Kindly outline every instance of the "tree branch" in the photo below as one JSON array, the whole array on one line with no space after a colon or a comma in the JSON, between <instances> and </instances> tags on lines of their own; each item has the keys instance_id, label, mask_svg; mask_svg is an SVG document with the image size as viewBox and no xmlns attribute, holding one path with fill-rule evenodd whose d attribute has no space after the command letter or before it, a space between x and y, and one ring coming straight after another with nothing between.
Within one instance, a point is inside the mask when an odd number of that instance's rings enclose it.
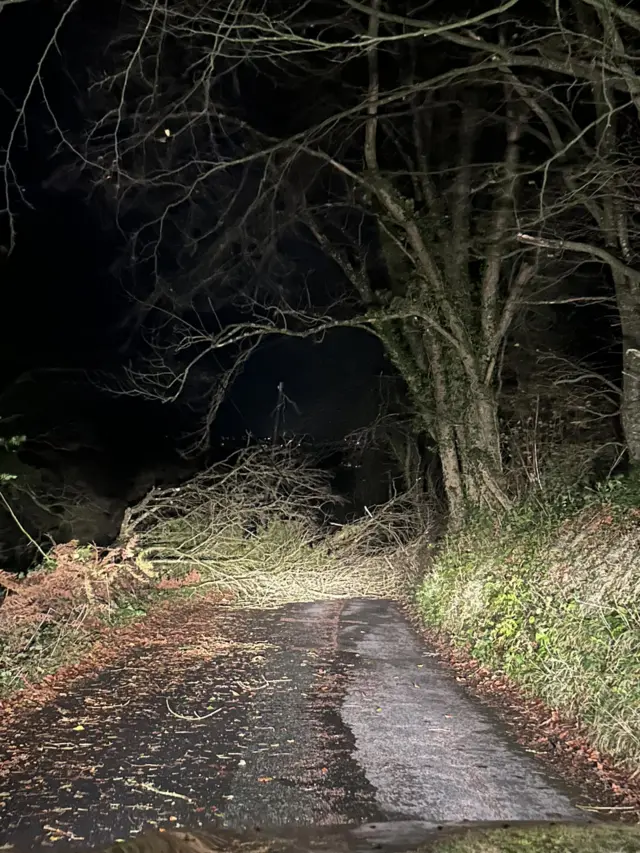
<instances>
[{"instance_id":1,"label":"tree branch","mask_svg":"<svg viewBox=\"0 0 640 853\"><path fill-rule=\"evenodd\" d=\"M378 47L375 42L379 29L379 13L381 0L373 0L369 16L368 33L371 43L367 51L368 68L369 76L367 98L364 155L366 165L371 173L377 174L379 170L377 155L377 138L379 87L378 52Z\"/></svg>"},{"instance_id":2,"label":"tree branch","mask_svg":"<svg viewBox=\"0 0 640 853\"><path fill-rule=\"evenodd\" d=\"M513 106L508 104L507 142L501 184L497 189L492 225L490 229L491 241L487 254L485 270L481 287L481 327L484 345L489 361L493 358L491 354L495 347L496 330L498 306L498 291L504 259L509 225L514 219L515 192L518 180L519 146L525 114L515 115Z\"/></svg>"},{"instance_id":3,"label":"tree branch","mask_svg":"<svg viewBox=\"0 0 640 853\"><path fill-rule=\"evenodd\" d=\"M420 34L424 36L440 35L450 31L480 23L492 17L497 17L515 6L521 0L507 0L507 2L474 16L468 17L462 20L439 24L435 24L431 21L417 19L411 17L384 12L379 12L379 19L386 22L400 24L401 26L421 30ZM371 11L366 5L355 0L344 0L342 1L352 8L369 15Z\"/></svg>"},{"instance_id":4,"label":"tree branch","mask_svg":"<svg viewBox=\"0 0 640 853\"><path fill-rule=\"evenodd\" d=\"M596 258L609 266L615 272L627 278L635 284L640 284L640 271L624 263L610 252L605 249L591 244L569 240L544 238L518 232L517 240L524 245L533 246L558 252L570 251Z\"/></svg>"}]
</instances>

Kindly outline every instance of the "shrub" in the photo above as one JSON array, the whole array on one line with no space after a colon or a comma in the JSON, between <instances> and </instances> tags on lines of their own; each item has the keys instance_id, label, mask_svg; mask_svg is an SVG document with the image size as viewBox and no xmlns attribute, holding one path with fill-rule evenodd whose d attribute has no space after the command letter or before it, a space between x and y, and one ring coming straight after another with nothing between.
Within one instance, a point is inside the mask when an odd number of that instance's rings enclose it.
<instances>
[{"instance_id":1,"label":"shrub","mask_svg":"<svg viewBox=\"0 0 640 853\"><path fill-rule=\"evenodd\" d=\"M6 694L50 672L63 662L67 662L86 648L97 628L121 619L126 612L132 615L142 612L139 603L156 591L155 580L148 570L136 564L135 541L124 547L99 549L94 546L79 547L77 541L53 547L41 566L24 576L0 570L0 584L6 592L0 611L0 690ZM131 608L134 601L139 606Z\"/></svg>"}]
</instances>

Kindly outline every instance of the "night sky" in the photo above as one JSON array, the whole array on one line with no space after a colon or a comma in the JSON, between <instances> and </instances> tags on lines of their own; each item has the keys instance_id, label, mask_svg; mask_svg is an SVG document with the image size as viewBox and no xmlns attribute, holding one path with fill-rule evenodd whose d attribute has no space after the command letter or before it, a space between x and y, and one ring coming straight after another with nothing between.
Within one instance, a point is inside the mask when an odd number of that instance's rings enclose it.
<instances>
[{"instance_id":1,"label":"night sky","mask_svg":"<svg viewBox=\"0 0 640 853\"><path fill-rule=\"evenodd\" d=\"M3 98L0 102L0 130L4 150L10 134L14 133L11 160L23 198L14 189L10 194L16 233L15 248L9 257L6 251L9 241L6 215L2 216L0 234L5 248L1 267L3 298L0 374L3 384L32 368L91 368L111 362L117 342L115 327L125 307L119 285L108 273L118 242L102 228L96 211L77 194L50 192L44 185L56 162L54 154L59 138L51 130L51 119L43 104L42 88L35 84L25 110L26 126L13 128L43 51L61 14L55 5L36 2L9 7L0 14L0 76ZM44 63L42 74L51 108L72 126L77 119L74 103L75 87L55 50L50 60Z\"/></svg>"},{"instance_id":2,"label":"night sky","mask_svg":"<svg viewBox=\"0 0 640 853\"><path fill-rule=\"evenodd\" d=\"M15 137L11 159L25 197L12 196L17 240L13 252L0 257L3 298L0 326L0 412L6 417L17 413L26 417L20 428L40 434L52 428L59 435L67 423L71 434L85 428L116 452L133 447L133 455L156 440L164 449L188 423L170 407L112 398L96 385L96 371L116 374L135 353L128 344L127 321L130 304L125 290L149 283L119 274L112 268L123 247L123 239L105 218L97 204L80 189L50 187L48 181L61 159L54 154L59 141L36 83L27 108L27 139L20 129ZM287 405L283 427L289 431L333 441L375 417L380 374L390 370L377 339L363 332L344 330L328 334L321 342L268 340L240 377L215 427L218 434L270 434L278 384L283 381L286 394L296 405ZM4 100L0 106L0 130L4 146L41 54L63 10L37 0L5 9L0 15L0 79ZM52 51L42 70L47 99L58 119L73 131L80 124L76 98L84 64L91 56L90 41L114 23L118 4L103 4L98 11L81 11L60 38L60 52ZM318 257L305 259L304 246L292 247L299 274L320 276L325 281L337 273L326 263L318 269ZM1 244L9 245L4 218ZM18 55L15 50L16 38L22 43Z\"/></svg>"},{"instance_id":3,"label":"night sky","mask_svg":"<svg viewBox=\"0 0 640 853\"><path fill-rule=\"evenodd\" d=\"M312 436L319 441L334 441L372 421L378 412L378 388L380 376L390 371L376 338L364 331L337 330L327 334L323 342L274 340L265 344L262 352L255 357L237 383L232 398L221 413L219 430L233 434L250 430L260 436L270 435L273 429L272 414L278 398L278 383L283 382L285 395L296 405L286 405L283 427L287 432Z\"/></svg>"}]
</instances>

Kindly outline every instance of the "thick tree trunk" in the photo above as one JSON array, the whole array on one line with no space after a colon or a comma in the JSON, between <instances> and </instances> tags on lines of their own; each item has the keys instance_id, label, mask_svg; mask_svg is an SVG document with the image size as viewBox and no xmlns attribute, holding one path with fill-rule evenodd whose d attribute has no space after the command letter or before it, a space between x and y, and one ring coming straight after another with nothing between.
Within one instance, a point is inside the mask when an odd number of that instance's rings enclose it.
<instances>
[{"instance_id":1,"label":"thick tree trunk","mask_svg":"<svg viewBox=\"0 0 640 853\"><path fill-rule=\"evenodd\" d=\"M390 324L380 329L380 336L391 359L404 379L423 428L436 443L441 464L444 488L452 525L460 525L472 509L479 507L494 509L507 508L509 501L504 487L497 399L493 388L484 384L481 378L481 366L475 373L468 364L463 365L457 348L438 332L412 325L401 327Z\"/></svg>"},{"instance_id":2,"label":"thick tree trunk","mask_svg":"<svg viewBox=\"0 0 640 853\"><path fill-rule=\"evenodd\" d=\"M441 463L443 475L443 482L451 521L454 526L458 526L463 521L468 509L468 503L454 434L453 430L444 426L439 429L436 437Z\"/></svg>"},{"instance_id":3,"label":"thick tree trunk","mask_svg":"<svg viewBox=\"0 0 640 853\"><path fill-rule=\"evenodd\" d=\"M636 467L640 467L640 349L632 348L625 348L625 354L623 360L624 373L623 378L623 396L621 408L621 421L628 449L630 462Z\"/></svg>"},{"instance_id":4,"label":"thick tree trunk","mask_svg":"<svg viewBox=\"0 0 640 853\"><path fill-rule=\"evenodd\" d=\"M486 433L482 433L482 426L475 416L469 418L468 430L452 428L449 422L449 413L445 410L441 415L435 437L437 442L442 466L444 485L450 512L451 521L454 526L459 526L474 508L496 509L506 509L510 503L505 491L501 467L493 460L491 450L499 436L497 432L491 437L490 447L485 446ZM470 440L469 433L474 426L477 439Z\"/></svg>"},{"instance_id":5,"label":"thick tree trunk","mask_svg":"<svg viewBox=\"0 0 640 853\"><path fill-rule=\"evenodd\" d=\"M435 406L432 412L433 436L437 443L442 465L444 484L452 525L459 526L471 510L478 507L493 508L505 508L510 504L504 488L497 404L495 393L460 369L452 353L439 342L432 339L428 348L433 385Z\"/></svg>"}]
</instances>

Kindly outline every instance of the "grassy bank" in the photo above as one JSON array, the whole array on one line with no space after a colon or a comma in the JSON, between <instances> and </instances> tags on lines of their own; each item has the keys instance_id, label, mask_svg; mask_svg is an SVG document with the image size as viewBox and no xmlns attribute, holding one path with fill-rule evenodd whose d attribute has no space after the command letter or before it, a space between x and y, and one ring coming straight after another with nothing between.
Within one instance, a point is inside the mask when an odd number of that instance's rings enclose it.
<instances>
[{"instance_id":1,"label":"grassy bank","mask_svg":"<svg viewBox=\"0 0 640 853\"><path fill-rule=\"evenodd\" d=\"M586 725L594 745L634 768L640 768L640 492L635 481L615 480L578 500L528 504L498 519L476 519L461 532L446 538L418 591L417 604L426 625L446 632L456 645L464 646L482 663L505 674L551 706L568 713Z\"/></svg>"},{"instance_id":2,"label":"grassy bank","mask_svg":"<svg viewBox=\"0 0 640 853\"><path fill-rule=\"evenodd\" d=\"M0 586L4 588L4 595L0 609L0 698L5 698L30 683L36 683L59 668L77 662L104 630L144 616L153 603L167 595L162 579L140 563L132 549L127 547L100 549L71 542L54 547L41 565L25 576L0 571Z\"/></svg>"},{"instance_id":3,"label":"grassy bank","mask_svg":"<svg viewBox=\"0 0 640 853\"><path fill-rule=\"evenodd\" d=\"M640 853L640 834L637 830L618 827L587 827L558 825L534 828L512 828L500 830L473 830L450 839L444 839L431 846L421 848L419 853L493 853Z\"/></svg>"}]
</instances>

